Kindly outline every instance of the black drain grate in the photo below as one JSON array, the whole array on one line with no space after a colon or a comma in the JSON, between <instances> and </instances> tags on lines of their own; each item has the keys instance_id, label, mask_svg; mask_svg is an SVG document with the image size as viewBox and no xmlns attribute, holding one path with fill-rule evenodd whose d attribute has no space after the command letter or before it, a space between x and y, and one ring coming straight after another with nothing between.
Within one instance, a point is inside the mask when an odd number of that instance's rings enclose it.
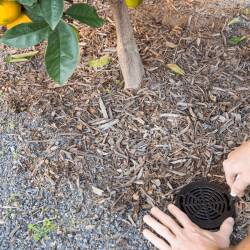
<instances>
[{"instance_id":1,"label":"black drain grate","mask_svg":"<svg viewBox=\"0 0 250 250\"><path fill-rule=\"evenodd\" d=\"M219 229L219 228L222 223L226 218L235 216L235 202L231 201L231 195L220 186L216 184L210 183L206 181L198 181L189 184L184 187L179 193L176 200L176 204L181 210L185 212L192 221L203 229L212 230L214 231Z\"/></svg>"}]
</instances>

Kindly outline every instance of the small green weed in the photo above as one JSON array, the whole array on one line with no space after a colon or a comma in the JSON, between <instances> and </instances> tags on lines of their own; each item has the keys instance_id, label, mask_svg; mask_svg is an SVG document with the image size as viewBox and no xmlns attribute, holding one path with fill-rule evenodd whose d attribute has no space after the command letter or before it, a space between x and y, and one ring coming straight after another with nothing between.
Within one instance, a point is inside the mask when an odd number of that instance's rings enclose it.
<instances>
[{"instance_id":1,"label":"small green weed","mask_svg":"<svg viewBox=\"0 0 250 250\"><path fill-rule=\"evenodd\" d=\"M4 94L0 89L0 101L4 98Z\"/></svg>"},{"instance_id":2,"label":"small green weed","mask_svg":"<svg viewBox=\"0 0 250 250\"><path fill-rule=\"evenodd\" d=\"M0 159L6 156L7 152L7 151L8 150L4 149L0 151Z\"/></svg>"},{"instance_id":3,"label":"small green weed","mask_svg":"<svg viewBox=\"0 0 250 250\"><path fill-rule=\"evenodd\" d=\"M8 132L9 132L15 129L16 128L16 124L12 122L11 122L7 124L8 128Z\"/></svg>"},{"instance_id":4,"label":"small green weed","mask_svg":"<svg viewBox=\"0 0 250 250\"><path fill-rule=\"evenodd\" d=\"M238 45L239 44L247 38L246 36L233 36L229 38L228 43L231 45Z\"/></svg>"},{"instance_id":5,"label":"small green weed","mask_svg":"<svg viewBox=\"0 0 250 250\"><path fill-rule=\"evenodd\" d=\"M8 199L7 203L11 205L12 203L16 202L16 201L18 197L18 195L14 193L13 194L12 193Z\"/></svg>"},{"instance_id":6,"label":"small green weed","mask_svg":"<svg viewBox=\"0 0 250 250\"><path fill-rule=\"evenodd\" d=\"M49 233L50 233L56 230L57 226L49 219L45 219L41 224L28 224L28 228L29 232L33 235L34 240L37 241L41 240L43 238L48 238Z\"/></svg>"}]
</instances>

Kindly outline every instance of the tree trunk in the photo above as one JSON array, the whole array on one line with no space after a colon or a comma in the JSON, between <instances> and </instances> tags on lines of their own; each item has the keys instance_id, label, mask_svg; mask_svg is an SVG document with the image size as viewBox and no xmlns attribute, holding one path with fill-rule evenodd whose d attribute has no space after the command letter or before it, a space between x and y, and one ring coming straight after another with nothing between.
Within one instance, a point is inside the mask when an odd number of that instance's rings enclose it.
<instances>
[{"instance_id":1,"label":"tree trunk","mask_svg":"<svg viewBox=\"0 0 250 250\"><path fill-rule=\"evenodd\" d=\"M144 74L144 70L143 66L136 43L134 36L133 31L129 18L128 9L123 0L111 0L111 8L116 23L117 43L117 51L120 65L123 76L125 83L125 89L136 89L140 87Z\"/></svg>"}]
</instances>

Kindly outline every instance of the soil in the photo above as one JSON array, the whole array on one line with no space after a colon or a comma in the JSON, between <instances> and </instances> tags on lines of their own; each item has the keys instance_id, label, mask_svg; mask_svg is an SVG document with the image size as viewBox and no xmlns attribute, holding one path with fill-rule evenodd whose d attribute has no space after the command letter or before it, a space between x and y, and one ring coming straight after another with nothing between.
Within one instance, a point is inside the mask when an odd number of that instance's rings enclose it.
<instances>
[{"instance_id":1,"label":"soil","mask_svg":"<svg viewBox=\"0 0 250 250\"><path fill-rule=\"evenodd\" d=\"M151 245L143 239L141 232L144 227L142 217L155 204L165 211L167 204L174 201L175 195L185 184L202 177L225 185L222 163L229 152L250 138L250 42L249 38L250 12L246 2L240 5L235 2L231 5L204 5L196 1L168 1L163 9L153 1L147 1L137 9L130 11L136 37L146 72L142 88L137 91L125 91L116 53L115 27L108 5L96 1L98 13L108 21L101 29L93 29L74 23L80 30L81 61L77 70L66 85L58 86L46 76L43 61L45 43L35 47L39 54L27 63L5 63L6 56L25 52L0 45L0 226L0 249L152 249ZM248 193L238 204L235 230L232 236L232 245L246 236L250 216L249 197ZM109 55L113 60L108 66L95 70L88 67L88 59ZM37 242L34 238L34 231L28 229L32 225L41 229L46 218L55 226ZM184 76L175 75L165 66L170 63L177 63L185 72ZM228 41L233 36L247 36L239 45L230 45ZM232 26L226 24L235 17L239 17L240 22Z\"/></svg>"}]
</instances>

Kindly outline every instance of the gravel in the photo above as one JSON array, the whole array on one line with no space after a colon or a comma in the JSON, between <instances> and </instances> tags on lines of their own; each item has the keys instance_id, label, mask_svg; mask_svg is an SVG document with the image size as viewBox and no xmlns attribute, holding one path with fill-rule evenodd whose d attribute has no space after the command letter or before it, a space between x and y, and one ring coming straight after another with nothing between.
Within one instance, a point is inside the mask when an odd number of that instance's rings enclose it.
<instances>
[{"instance_id":1,"label":"gravel","mask_svg":"<svg viewBox=\"0 0 250 250\"><path fill-rule=\"evenodd\" d=\"M1 185L0 190L0 249L112 249L126 249L127 244L131 246L130 249L148 249L146 242L143 239L138 229L139 225L131 226L126 219L130 213L130 209L128 207L125 212L112 214L107 208L109 201L104 201L98 205L90 187L85 187L83 181L77 185L66 178L61 180L59 186L56 186L54 182L45 181L38 186L31 173L25 167L26 156L22 155L22 151L27 147L27 142L28 132L34 128L40 126L41 121L32 119L27 113L17 114L10 112L2 111L0 114L0 181ZM33 239L31 234L28 229L29 224L41 225L44 219L50 219L56 226L55 230L49 233L48 237L37 242ZM52 131L45 131L49 134L52 135ZM24 126L28 124L29 131Z\"/></svg>"}]
</instances>

